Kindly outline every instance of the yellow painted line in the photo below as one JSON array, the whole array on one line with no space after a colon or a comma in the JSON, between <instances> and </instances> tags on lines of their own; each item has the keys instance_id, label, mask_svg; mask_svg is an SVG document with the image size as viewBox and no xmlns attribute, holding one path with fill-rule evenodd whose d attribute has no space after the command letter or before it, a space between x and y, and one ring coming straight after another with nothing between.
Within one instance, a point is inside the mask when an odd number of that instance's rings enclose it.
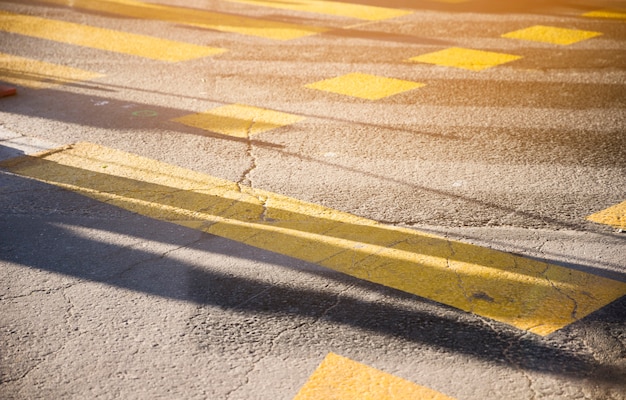
<instances>
[{"instance_id":1,"label":"yellow painted line","mask_svg":"<svg viewBox=\"0 0 626 400\"><path fill-rule=\"evenodd\" d=\"M305 87L370 100L376 100L418 88L426 84L396 79L360 73L351 73L345 75L305 85Z\"/></svg>"},{"instance_id":2,"label":"yellow painted line","mask_svg":"<svg viewBox=\"0 0 626 400\"><path fill-rule=\"evenodd\" d=\"M63 5L70 5L75 8L97 12L103 12L126 17L166 21L180 24L225 32L242 34L277 40L289 40L317 34L329 30L325 28L263 20L188 8L176 7L130 0L73 0L69 2L65 0L41 0L47 3Z\"/></svg>"},{"instance_id":3,"label":"yellow painted line","mask_svg":"<svg viewBox=\"0 0 626 400\"><path fill-rule=\"evenodd\" d=\"M21 15L0 11L0 31L8 32L75 45L138 56L162 61L175 62L198 58L223 53L224 49L196 45L106 29L68 22L52 20L33 16Z\"/></svg>"},{"instance_id":4,"label":"yellow painted line","mask_svg":"<svg viewBox=\"0 0 626 400\"><path fill-rule=\"evenodd\" d=\"M189 115L174 119L173 121L201 129L235 137L248 138L253 135L295 123L305 119L302 117L286 113L239 104L234 104L220 107L201 113Z\"/></svg>"},{"instance_id":5,"label":"yellow painted line","mask_svg":"<svg viewBox=\"0 0 626 400\"><path fill-rule=\"evenodd\" d=\"M462 48L449 48L443 50L414 57L409 59L409 61L433 64L443 66L460 68L475 71L479 71L517 60L521 58L521 56L485 51Z\"/></svg>"},{"instance_id":6,"label":"yellow painted line","mask_svg":"<svg viewBox=\"0 0 626 400\"><path fill-rule=\"evenodd\" d=\"M89 143L81 143L35 156L7 160L0 165L16 174L37 179L146 216L174 223L323 266L355 277L410 293L541 335L546 335L578 320L626 294L626 283L486 248L454 241L409 229L385 225L336 210L269 192L239 185L235 183L135 155Z\"/></svg>"},{"instance_id":7,"label":"yellow painted line","mask_svg":"<svg viewBox=\"0 0 626 400\"><path fill-rule=\"evenodd\" d=\"M526 40L561 45L568 45L592 38L602 35L602 33L598 32L573 29L569 29L539 25L503 34L502 37L506 38Z\"/></svg>"},{"instance_id":8,"label":"yellow painted line","mask_svg":"<svg viewBox=\"0 0 626 400\"><path fill-rule=\"evenodd\" d=\"M584 17L595 18L617 19L621 19L626 20L626 11L620 10L598 10L582 14Z\"/></svg>"},{"instance_id":9,"label":"yellow painted line","mask_svg":"<svg viewBox=\"0 0 626 400\"><path fill-rule=\"evenodd\" d=\"M103 76L99 74L83 70L12 55L0 53L0 81L2 81L20 86L38 89L48 88L59 85L94 79Z\"/></svg>"},{"instance_id":10,"label":"yellow painted line","mask_svg":"<svg viewBox=\"0 0 626 400\"><path fill-rule=\"evenodd\" d=\"M342 2L315 0L298 0L280 1L258 0L228 0L233 2L274 8L299 11L354 18L373 21L388 19L406 15L412 14L412 11L381 7L347 3Z\"/></svg>"},{"instance_id":11,"label":"yellow painted line","mask_svg":"<svg viewBox=\"0 0 626 400\"><path fill-rule=\"evenodd\" d=\"M616 228L626 229L626 201L598 212L591 215L587 217L587 220L597 223L602 224L608 225L612 226Z\"/></svg>"},{"instance_id":12,"label":"yellow painted line","mask_svg":"<svg viewBox=\"0 0 626 400\"><path fill-rule=\"evenodd\" d=\"M333 353L329 353L297 394L294 400L319 400L323 399L344 400L352 400L356 399L367 400L405 400L409 399L432 400L455 400L450 397L429 388L419 385Z\"/></svg>"}]
</instances>

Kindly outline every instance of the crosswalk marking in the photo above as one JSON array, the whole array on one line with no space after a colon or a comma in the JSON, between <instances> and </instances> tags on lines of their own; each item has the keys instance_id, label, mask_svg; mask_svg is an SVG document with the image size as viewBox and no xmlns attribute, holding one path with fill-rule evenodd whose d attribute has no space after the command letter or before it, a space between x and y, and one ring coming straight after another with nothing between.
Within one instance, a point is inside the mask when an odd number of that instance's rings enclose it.
<instances>
[{"instance_id":1,"label":"crosswalk marking","mask_svg":"<svg viewBox=\"0 0 626 400\"><path fill-rule=\"evenodd\" d=\"M443 66L460 68L475 71L479 71L497 66L502 64L511 62L523 58L520 56L494 52L462 48L449 48L443 50L425 54L410 58L409 61L433 64Z\"/></svg>"},{"instance_id":2,"label":"crosswalk marking","mask_svg":"<svg viewBox=\"0 0 626 400\"><path fill-rule=\"evenodd\" d=\"M42 89L75 82L94 79L103 76L99 74L79 69L45 62L8 54L0 53L0 80L20 86L38 89Z\"/></svg>"},{"instance_id":3,"label":"crosswalk marking","mask_svg":"<svg viewBox=\"0 0 626 400\"><path fill-rule=\"evenodd\" d=\"M355 18L372 21L382 20L411 14L412 11L381 7L347 3L342 2L315 0L295 0L276 2L278 1L258 0L228 0L234 2L274 8L309 12L322 14Z\"/></svg>"},{"instance_id":4,"label":"crosswalk marking","mask_svg":"<svg viewBox=\"0 0 626 400\"><path fill-rule=\"evenodd\" d=\"M560 45L568 45L592 38L602 35L602 33L598 32L554 27L538 25L504 34L503 33L502 37L555 44Z\"/></svg>"},{"instance_id":5,"label":"crosswalk marking","mask_svg":"<svg viewBox=\"0 0 626 400\"><path fill-rule=\"evenodd\" d=\"M383 400L404 400L409 399L432 400L455 400L450 397L429 388L419 385L333 353L329 353L300 390L293 400L318 400L323 399L346 400L360 399Z\"/></svg>"},{"instance_id":6,"label":"crosswalk marking","mask_svg":"<svg viewBox=\"0 0 626 400\"><path fill-rule=\"evenodd\" d=\"M305 85L305 87L370 100L377 100L424 86L424 84L420 83L360 73L351 73L345 75Z\"/></svg>"},{"instance_id":7,"label":"crosswalk marking","mask_svg":"<svg viewBox=\"0 0 626 400\"><path fill-rule=\"evenodd\" d=\"M303 117L286 113L240 104L235 104L220 107L201 113L189 115L174 119L173 121L201 129L235 137L248 138L253 135L298 122L304 119Z\"/></svg>"},{"instance_id":8,"label":"crosswalk marking","mask_svg":"<svg viewBox=\"0 0 626 400\"><path fill-rule=\"evenodd\" d=\"M92 11L104 12L127 17L166 21L186 25L226 32L235 33L277 40L290 40L317 34L329 30L325 28L292 24L275 21L263 20L207 11L196 9L182 8L130 0L74 0L69 3L72 7ZM69 5L67 0L41 0L47 3L63 5Z\"/></svg>"},{"instance_id":9,"label":"crosswalk marking","mask_svg":"<svg viewBox=\"0 0 626 400\"><path fill-rule=\"evenodd\" d=\"M9 32L54 41L143 57L163 61L174 62L187 60L219 54L225 51L224 49L202 46L118 31L61 21L53 20L33 16L14 14L0 10L0 31Z\"/></svg>"},{"instance_id":10,"label":"crosswalk marking","mask_svg":"<svg viewBox=\"0 0 626 400\"><path fill-rule=\"evenodd\" d=\"M14 173L44 181L146 216L175 223L256 247L310 262L362 279L394 288L541 335L546 335L578 320L626 294L626 283L486 248L454 241L409 229L383 225L371 220L273 193L252 188L139 156L89 143L80 143L33 157L28 157L5 161L0 164Z\"/></svg>"},{"instance_id":11,"label":"crosswalk marking","mask_svg":"<svg viewBox=\"0 0 626 400\"><path fill-rule=\"evenodd\" d=\"M626 201L593 214L587 217L587 220L597 223L611 226L622 229L626 229Z\"/></svg>"}]
</instances>

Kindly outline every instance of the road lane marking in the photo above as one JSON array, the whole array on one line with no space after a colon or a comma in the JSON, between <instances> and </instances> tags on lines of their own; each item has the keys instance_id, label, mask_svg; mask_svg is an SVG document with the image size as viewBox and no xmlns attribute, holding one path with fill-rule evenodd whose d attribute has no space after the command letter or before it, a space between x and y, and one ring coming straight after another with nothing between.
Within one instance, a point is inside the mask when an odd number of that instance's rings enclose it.
<instances>
[{"instance_id":1,"label":"road lane marking","mask_svg":"<svg viewBox=\"0 0 626 400\"><path fill-rule=\"evenodd\" d=\"M140 35L68 22L53 20L32 16L16 14L0 11L0 31L9 32L32 37L103 50L132 55L158 60L172 62L182 61L224 53L224 49L203 46Z\"/></svg>"},{"instance_id":2,"label":"road lane marking","mask_svg":"<svg viewBox=\"0 0 626 400\"><path fill-rule=\"evenodd\" d=\"M293 400L315 400L324 399L347 400L359 399L392 400L419 399L424 400L454 400L454 399L434 390L411 382L330 352L300 390Z\"/></svg>"},{"instance_id":3,"label":"road lane marking","mask_svg":"<svg viewBox=\"0 0 626 400\"><path fill-rule=\"evenodd\" d=\"M527 28L507 33L502 35L503 38L519 39L560 45L569 45L602 35L602 33L598 32L554 27L537 25Z\"/></svg>"},{"instance_id":4,"label":"road lane marking","mask_svg":"<svg viewBox=\"0 0 626 400\"><path fill-rule=\"evenodd\" d=\"M511 62L523 58L520 56L501 53L462 48L450 48L426 54L410 58L409 61L427 63L442 66L461 68L473 71L479 71L497 66L502 64Z\"/></svg>"},{"instance_id":5,"label":"road lane marking","mask_svg":"<svg viewBox=\"0 0 626 400\"><path fill-rule=\"evenodd\" d=\"M83 70L12 55L0 53L0 80L20 86L37 89L41 89L98 78L103 76L103 75Z\"/></svg>"},{"instance_id":6,"label":"road lane marking","mask_svg":"<svg viewBox=\"0 0 626 400\"><path fill-rule=\"evenodd\" d=\"M172 120L186 125L230 136L244 138L248 138L253 135L296 123L304 119L305 117L241 104L225 105L205 112L180 117Z\"/></svg>"},{"instance_id":7,"label":"road lane marking","mask_svg":"<svg viewBox=\"0 0 626 400\"><path fill-rule=\"evenodd\" d=\"M376 100L425 86L425 84L421 83L396 79L361 73L351 73L341 76L305 85L305 87L370 100Z\"/></svg>"},{"instance_id":8,"label":"road lane marking","mask_svg":"<svg viewBox=\"0 0 626 400\"><path fill-rule=\"evenodd\" d=\"M72 0L71 7L92 11L103 12L126 17L166 21L180 24L225 32L241 34L277 40L290 40L317 34L328 31L327 28L299 25L280 22L243 17L229 14L217 13L196 9L175 7L129 0ZM48 3L68 6L68 0L41 0Z\"/></svg>"},{"instance_id":9,"label":"road lane marking","mask_svg":"<svg viewBox=\"0 0 626 400\"><path fill-rule=\"evenodd\" d=\"M374 6L331 1L311 0L270 1L266 0L227 0L231 2L282 9L315 13L337 16L348 17L372 21L384 20L401 16L412 14L412 11Z\"/></svg>"},{"instance_id":10,"label":"road lane marking","mask_svg":"<svg viewBox=\"0 0 626 400\"><path fill-rule=\"evenodd\" d=\"M611 226L622 229L626 229L626 201L593 214L587 217L587 220L597 223Z\"/></svg>"},{"instance_id":11,"label":"road lane marking","mask_svg":"<svg viewBox=\"0 0 626 400\"><path fill-rule=\"evenodd\" d=\"M541 335L547 335L580 319L626 294L626 283L559 266L482 247L454 241L410 229L384 225L347 213L239 184L124 152L88 143L80 143L34 156L7 160L0 164L11 172L62 187L121 208L146 216L174 223L240 242L255 247L314 263L355 277L410 293Z\"/></svg>"},{"instance_id":12,"label":"road lane marking","mask_svg":"<svg viewBox=\"0 0 626 400\"><path fill-rule=\"evenodd\" d=\"M585 17L594 18L617 19L626 20L626 11L620 10L597 10L586 13L582 14Z\"/></svg>"}]
</instances>

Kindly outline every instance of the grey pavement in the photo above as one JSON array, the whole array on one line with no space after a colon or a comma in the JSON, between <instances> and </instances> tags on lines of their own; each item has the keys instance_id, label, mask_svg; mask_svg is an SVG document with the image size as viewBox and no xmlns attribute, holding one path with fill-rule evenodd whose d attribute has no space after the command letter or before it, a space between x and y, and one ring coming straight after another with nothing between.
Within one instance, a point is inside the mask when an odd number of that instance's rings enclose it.
<instances>
[{"instance_id":1,"label":"grey pavement","mask_svg":"<svg viewBox=\"0 0 626 400\"><path fill-rule=\"evenodd\" d=\"M353 18L222 1L159 1L173 7L327 28L327 33L285 41L100 12L47 2L0 0L0 10L228 49L225 54L171 64L0 31L0 52L97 72L102 78L40 89L17 85L18 95L0 98L0 160L82 141L92 142L393 225L406 227L626 282L625 234L620 228L589 222L587 216L626 200L626 25L623 19L582 17L583 12L626 9L621 1L465 2L350 1L345 3L411 10L409 15L370 23ZM394 289L353 278L307 262L140 215L0 169L0 399L293 399L329 353L334 353L456 399L626 399L626 296L574 323L544 337ZM306 117L300 122L243 139L182 125L172 119L233 103L253 105ZM423 88L374 101L307 89L303 85L355 71L425 83ZM406 61L411 57L453 46L521 54L521 60L479 72ZM499 35L531 25L549 25L599 31L604 35L568 46L506 39ZM8 68L0 64L0 75L10 84Z\"/></svg>"}]
</instances>

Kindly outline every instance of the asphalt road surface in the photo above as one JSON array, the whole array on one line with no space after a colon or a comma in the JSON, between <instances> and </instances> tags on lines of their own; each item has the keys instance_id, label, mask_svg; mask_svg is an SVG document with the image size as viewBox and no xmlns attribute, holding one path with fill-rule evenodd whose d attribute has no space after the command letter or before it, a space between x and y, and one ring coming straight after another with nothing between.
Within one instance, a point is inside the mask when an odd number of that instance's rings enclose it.
<instances>
[{"instance_id":1,"label":"asphalt road surface","mask_svg":"<svg viewBox=\"0 0 626 400\"><path fill-rule=\"evenodd\" d=\"M507 2L472 0L385 1L159 0L0 0L0 398L249 399L626 399L626 2L580 0Z\"/></svg>"}]
</instances>

